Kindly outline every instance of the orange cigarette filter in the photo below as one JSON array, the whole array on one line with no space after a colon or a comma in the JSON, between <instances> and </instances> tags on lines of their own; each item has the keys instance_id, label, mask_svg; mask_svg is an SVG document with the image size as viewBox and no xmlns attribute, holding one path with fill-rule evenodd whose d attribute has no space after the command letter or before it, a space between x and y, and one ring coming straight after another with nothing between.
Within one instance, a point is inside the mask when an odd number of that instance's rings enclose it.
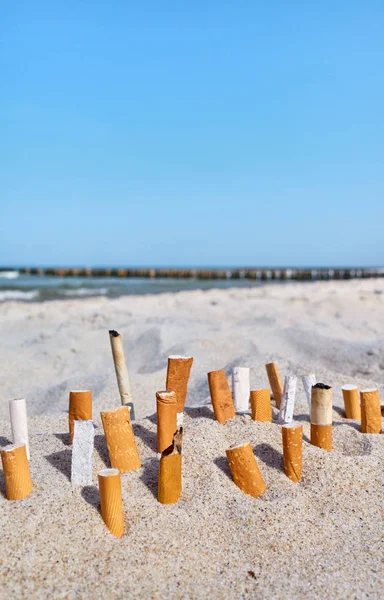
<instances>
[{"instance_id":1,"label":"orange cigarette filter","mask_svg":"<svg viewBox=\"0 0 384 600\"><path fill-rule=\"evenodd\" d=\"M119 538L123 536L124 532L124 523L122 503L121 484L119 469L113 468L101 470L98 475L101 515L107 527L114 536Z\"/></svg>"},{"instance_id":2,"label":"orange cigarette filter","mask_svg":"<svg viewBox=\"0 0 384 600\"><path fill-rule=\"evenodd\" d=\"M347 419L361 420L361 412L358 388L354 385L348 384L342 387L343 401L344 399L345 415Z\"/></svg>"},{"instance_id":3,"label":"orange cigarette filter","mask_svg":"<svg viewBox=\"0 0 384 600\"><path fill-rule=\"evenodd\" d=\"M232 476L234 482L243 492L256 498L263 494L266 488L264 481L260 472L253 453L250 442L246 444L237 446L231 446L226 452L227 457Z\"/></svg>"},{"instance_id":4,"label":"orange cigarette filter","mask_svg":"<svg viewBox=\"0 0 384 600\"><path fill-rule=\"evenodd\" d=\"M174 504L179 500L182 489L182 427L174 435L172 443L168 448L164 450L161 457L159 466L158 487L158 501L163 504Z\"/></svg>"},{"instance_id":5,"label":"orange cigarette filter","mask_svg":"<svg viewBox=\"0 0 384 600\"><path fill-rule=\"evenodd\" d=\"M251 390L250 395L250 399L252 415L252 419L256 421L267 422L272 422L272 408L270 398L270 391L267 387L266 389Z\"/></svg>"},{"instance_id":6,"label":"orange cigarette filter","mask_svg":"<svg viewBox=\"0 0 384 600\"><path fill-rule=\"evenodd\" d=\"M166 382L166 389L174 391L176 395L177 407L177 412L183 412L187 393L187 388L191 369L193 362L193 357L173 356L168 357L168 364Z\"/></svg>"},{"instance_id":7,"label":"orange cigarette filter","mask_svg":"<svg viewBox=\"0 0 384 600\"><path fill-rule=\"evenodd\" d=\"M377 389L372 388L370 389L365 389L360 391L361 407L361 433L378 434L382 432L382 419L380 403L379 394Z\"/></svg>"},{"instance_id":8,"label":"orange cigarette filter","mask_svg":"<svg viewBox=\"0 0 384 600\"><path fill-rule=\"evenodd\" d=\"M161 453L172 444L173 437L177 429L177 406L176 395L174 391L160 391L156 393L157 417L157 432L158 452Z\"/></svg>"},{"instance_id":9,"label":"orange cigarette filter","mask_svg":"<svg viewBox=\"0 0 384 600\"><path fill-rule=\"evenodd\" d=\"M208 373L208 380L212 404L216 420L221 424L225 424L227 420L235 416L235 412L234 405L230 389L226 377L224 370L218 370Z\"/></svg>"},{"instance_id":10,"label":"orange cigarette filter","mask_svg":"<svg viewBox=\"0 0 384 600\"><path fill-rule=\"evenodd\" d=\"M110 412L101 412L101 417L105 434L108 451L112 468L116 468L122 473L128 472L137 469L141 467L141 461L137 449L133 429L130 420L129 410L128 406L123 406Z\"/></svg>"},{"instance_id":11,"label":"orange cigarette filter","mask_svg":"<svg viewBox=\"0 0 384 600\"><path fill-rule=\"evenodd\" d=\"M265 365L269 382L276 405L279 410L281 402L283 392L283 387L278 369L276 363L272 362Z\"/></svg>"},{"instance_id":12,"label":"orange cigarette filter","mask_svg":"<svg viewBox=\"0 0 384 600\"><path fill-rule=\"evenodd\" d=\"M10 445L3 448L1 452L2 465L3 469L6 489L6 496L8 500L21 500L29 496L32 491L32 484L25 444L20 445Z\"/></svg>"},{"instance_id":13,"label":"orange cigarette filter","mask_svg":"<svg viewBox=\"0 0 384 600\"><path fill-rule=\"evenodd\" d=\"M88 390L79 390L77 391L70 391L69 398L69 413L68 417L69 423L69 443L72 444L74 432L74 420L92 420L92 392Z\"/></svg>"},{"instance_id":14,"label":"orange cigarette filter","mask_svg":"<svg viewBox=\"0 0 384 600\"><path fill-rule=\"evenodd\" d=\"M296 483L300 480L302 472L302 438L303 430L302 425L293 422L282 426L283 458L284 456L284 469L286 476Z\"/></svg>"},{"instance_id":15,"label":"orange cigarette filter","mask_svg":"<svg viewBox=\"0 0 384 600\"><path fill-rule=\"evenodd\" d=\"M310 440L311 444L328 451L332 451L332 425L318 425L311 423L310 434Z\"/></svg>"}]
</instances>

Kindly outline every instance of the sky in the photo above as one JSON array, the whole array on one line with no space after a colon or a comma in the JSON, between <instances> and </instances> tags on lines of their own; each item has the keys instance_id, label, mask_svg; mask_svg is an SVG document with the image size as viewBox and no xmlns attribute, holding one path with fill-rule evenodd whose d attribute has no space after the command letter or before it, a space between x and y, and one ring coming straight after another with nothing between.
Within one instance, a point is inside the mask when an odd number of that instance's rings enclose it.
<instances>
[{"instance_id":1,"label":"sky","mask_svg":"<svg viewBox=\"0 0 384 600\"><path fill-rule=\"evenodd\" d=\"M384 265L384 4L380 1L240 1L80 1L55 2L4 0L0 9L0 265L257 266Z\"/></svg>"}]
</instances>

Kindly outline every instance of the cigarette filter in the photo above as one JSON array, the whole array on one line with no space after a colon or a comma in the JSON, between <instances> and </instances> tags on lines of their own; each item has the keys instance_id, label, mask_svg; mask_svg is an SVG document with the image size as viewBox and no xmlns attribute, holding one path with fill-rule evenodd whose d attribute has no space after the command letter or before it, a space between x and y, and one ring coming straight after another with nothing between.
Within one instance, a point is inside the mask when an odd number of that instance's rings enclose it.
<instances>
[{"instance_id":1,"label":"cigarette filter","mask_svg":"<svg viewBox=\"0 0 384 600\"><path fill-rule=\"evenodd\" d=\"M74 433L72 450L71 479L72 485L92 485L92 458L94 446L94 426L92 421L74 421Z\"/></svg>"},{"instance_id":2,"label":"cigarette filter","mask_svg":"<svg viewBox=\"0 0 384 600\"><path fill-rule=\"evenodd\" d=\"M29 496L32 491L32 484L25 444L19 445L8 445L1 450L1 456L5 482L6 490L6 496L8 500L21 500Z\"/></svg>"},{"instance_id":3,"label":"cigarette filter","mask_svg":"<svg viewBox=\"0 0 384 600\"><path fill-rule=\"evenodd\" d=\"M26 402L25 398L19 398L17 399L13 399L9 401L9 406L10 418L12 433L13 444L18 445L25 444L26 448L27 457L29 461L30 455L29 448L28 425Z\"/></svg>"},{"instance_id":4,"label":"cigarette filter","mask_svg":"<svg viewBox=\"0 0 384 600\"><path fill-rule=\"evenodd\" d=\"M380 403L378 390L374 388L366 389L360 391L361 407L361 433L378 434L382 432L382 419Z\"/></svg>"},{"instance_id":5,"label":"cigarette filter","mask_svg":"<svg viewBox=\"0 0 384 600\"><path fill-rule=\"evenodd\" d=\"M161 453L172 444L173 437L177 429L177 406L176 395L174 391L161 391L156 393L157 417L157 432L158 452Z\"/></svg>"},{"instance_id":6,"label":"cigarette filter","mask_svg":"<svg viewBox=\"0 0 384 600\"><path fill-rule=\"evenodd\" d=\"M317 383L312 387L311 398L311 409L310 413L311 427L311 444L312 444L328 451L332 451L332 388L325 384L321 383Z\"/></svg>"},{"instance_id":7,"label":"cigarette filter","mask_svg":"<svg viewBox=\"0 0 384 600\"><path fill-rule=\"evenodd\" d=\"M225 424L227 420L235 416L234 406L231 393L227 381L225 373L222 369L208 373L208 380L212 404L216 420L221 424Z\"/></svg>"},{"instance_id":8,"label":"cigarette filter","mask_svg":"<svg viewBox=\"0 0 384 600\"><path fill-rule=\"evenodd\" d=\"M187 357L175 355L168 358L168 364L166 382L166 389L169 390L174 391L176 395L177 407L177 412L183 412L187 393L188 382L193 361L193 357Z\"/></svg>"},{"instance_id":9,"label":"cigarette filter","mask_svg":"<svg viewBox=\"0 0 384 600\"><path fill-rule=\"evenodd\" d=\"M311 394L312 388L316 383L316 378L315 374L311 373L306 375L302 376L302 380L305 393L309 409L310 411L311 403Z\"/></svg>"},{"instance_id":10,"label":"cigarette filter","mask_svg":"<svg viewBox=\"0 0 384 600\"><path fill-rule=\"evenodd\" d=\"M182 429L179 429L174 435L172 443L168 448L164 450L161 456L159 467L158 492L158 501L163 504L172 504L177 502L180 497L182 489Z\"/></svg>"},{"instance_id":11,"label":"cigarette filter","mask_svg":"<svg viewBox=\"0 0 384 600\"><path fill-rule=\"evenodd\" d=\"M272 422L272 409L270 397L270 392L269 387L265 389L253 390L250 393L250 398L252 415L252 419L256 421L267 422Z\"/></svg>"},{"instance_id":12,"label":"cigarette filter","mask_svg":"<svg viewBox=\"0 0 384 600\"><path fill-rule=\"evenodd\" d=\"M251 443L235 446L231 446L226 452L227 457L232 476L234 482L243 492L256 498L263 494L266 488L254 456L251 445Z\"/></svg>"},{"instance_id":13,"label":"cigarette filter","mask_svg":"<svg viewBox=\"0 0 384 600\"><path fill-rule=\"evenodd\" d=\"M128 372L121 335L116 330L110 330L109 333L111 346L115 369L119 391L122 405L126 405L129 403L133 402L129 377Z\"/></svg>"},{"instance_id":14,"label":"cigarette filter","mask_svg":"<svg viewBox=\"0 0 384 600\"><path fill-rule=\"evenodd\" d=\"M294 422L282 425L282 439L283 445L284 467L285 474L295 483L300 480L302 471L302 436L303 430L302 425Z\"/></svg>"},{"instance_id":15,"label":"cigarette filter","mask_svg":"<svg viewBox=\"0 0 384 600\"><path fill-rule=\"evenodd\" d=\"M278 420L279 424L288 423L292 422L294 409L296 389L297 378L294 376L286 376L284 382L283 394L281 399L279 416Z\"/></svg>"},{"instance_id":16,"label":"cigarette filter","mask_svg":"<svg viewBox=\"0 0 384 600\"><path fill-rule=\"evenodd\" d=\"M241 412L248 411L249 407L250 397L250 383L249 368L245 367L234 367L232 374L232 389L234 402L236 411Z\"/></svg>"},{"instance_id":17,"label":"cigarette filter","mask_svg":"<svg viewBox=\"0 0 384 600\"><path fill-rule=\"evenodd\" d=\"M280 405L282 397L283 392L283 388L281 380L278 369L276 363L272 362L265 365L270 385L275 402L278 409L280 409Z\"/></svg>"},{"instance_id":18,"label":"cigarette filter","mask_svg":"<svg viewBox=\"0 0 384 600\"><path fill-rule=\"evenodd\" d=\"M342 387L342 391L344 403L345 411L345 415L347 419L361 420L361 413L358 388L352 384L347 384Z\"/></svg>"},{"instance_id":19,"label":"cigarette filter","mask_svg":"<svg viewBox=\"0 0 384 600\"><path fill-rule=\"evenodd\" d=\"M85 421L92 420L92 392L88 390L78 390L74 391L70 391L69 398L69 413L68 417L69 423L69 443L72 444L74 432L74 421L87 420Z\"/></svg>"},{"instance_id":20,"label":"cigarette filter","mask_svg":"<svg viewBox=\"0 0 384 600\"><path fill-rule=\"evenodd\" d=\"M108 412L101 412L101 417L105 434L107 446L112 468L116 468L122 473L131 471L140 468L141 464L129 415L129 410L127 406L124 406Z\"/></svg>"},{"instance_id":21,"label":"cigarette filter","mask_svg":"<svg viewBox=\"0 0 384 600\"><path fill-rule=\"evenodd\" d=\"M311 423L310 430L310 440L311 444L328 451L332 451L332 425L317 425Z\"/></svg>"},{"instance_id":22,"label":"cigarette filter","mask_svg":"<svg viewBox=\"0 0 384 600\"><path fill-rule=\"evenodd\" d=\"M114 536L119 538L123 536L124 532L124 524L122 504L121 483L119 470L114 468L100 470L98 474L101 515L107 527Z\"/></svg>"}]
</instances>

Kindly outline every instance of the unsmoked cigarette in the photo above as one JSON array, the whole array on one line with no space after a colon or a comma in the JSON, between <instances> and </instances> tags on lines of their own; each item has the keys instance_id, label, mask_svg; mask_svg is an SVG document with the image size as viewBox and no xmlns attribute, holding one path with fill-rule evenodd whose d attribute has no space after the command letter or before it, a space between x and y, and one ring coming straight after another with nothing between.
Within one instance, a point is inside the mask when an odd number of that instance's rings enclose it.
<instances>
[{"instance_id":1,"label":"unsmoked cigarette","mask_svg":"<svg viewBox=\"0 0 384 600\"><path fill-rule=\"evenodd\" d=\"M133 402L129 377L128 372L121 335L116 330L110 330L109 333L111 346L115 369L119 391L122 405L126 405L129 403Z\"/></svg>"},{"instance_id":2,"label":"unsmoked cigarette","mask_svg":"<svg viewBox=\"0 0 384 600\"><path fill-rule=\"evenodd\" d=\"M234 406L230 389L226 377L224 370L216 370L208 373L208 380L212 404L216 420L221 424L225 424L227 420L235 416Z\"/></svg>"},{"instance_id":3,"label":"unsmoked cigarette","mask_svg":"<svg viewBox=\"0 0 384 600\"><path fill-rule=\"evenodd\" d=\"M179 413L184 411L185 402L187 393L187 388L191 369L193 362L193 357L188 357L175 355L173 356L169 356L168 361L166 384L166 389L175 392L177 404L177 412Z\"/></svg>"},{"instance_id":4,"label":"unsmoked cigarette","mask_svg":"<svg viewBox=\"0 0 384 600\"><path fill-rule=\"evenodd\" d=\"M182 489L182 429L179 429L174 435L172 443L168 448L164 450L161 456L159 467L158 484L158 501L163 504L174 504L179 500Z\"/></svg>"},{"instance_id":5,"label":"unsmoked cigarette","mask_svg":"<svg viewBox=\"0 0 384 600\"><path fill-rule=\"evenodd\" d=\"M280 406L283 392L283 388L279 372L276 363L272 362L265 365L270 385L275 402L278 409L280 409Z\"/></svg>"},{"instance_id":6,"label":"unsmoked cigarette","mask_svg":"<svg viewBox=\"0 0 384 600\"><path fill-rule=\"evenodd\" d=\"M157 419L157 436L158 452L161 453L172 444L173 437L177 429L177 406L176 395L174 391L160 391L156 393Z\"/></svg>"},{"instance_id":7,"label":"unsmoked cigarette","mask_svg":"<svg viewBox=\"0 0 384 600\"><path fill-rule=\"evenodd\" d=\"M332 451L332 387L322 383L317 383L312 387L311 400L311 409L310 413L311 427L311 444L328 451Z\"/></svg>"},{"instance_id":8,"label":"unsmoked cigarette","mask_svg":"<svg viewBox=\"0 0 384 600\"><path fill-rule=\"evenodd\" d=\"M283 458L284 456L284 469L286 476L296 483L300 480L302 471L302 439L303 429L302 425L294 422L282 425Z\"/></svg>"},{"instance_id":9,"label":"unsmoked cigarette","mask_svg":"<svg viewBox=\"0 0 384 600\"><path fill-rule=\"evenodd\" d=\"M254 456L251 445L252 444L248 443L247 444L235 446L231 446L226 452L227 457L232 476L234 482L243 492L256 498L263 494L266 488Z\"/></svg>"},{"instance_id":10,"label":"unsmoked cigarette","mask_svg":"<svg viewBox=\"0 0 384 600\"><path fill-rule=\"evenodd\" d=\"M361 433L378 434L382 432L382 417L378 390L375 388L369 388L360 391L361 407Z\"/></svg>"},{"instance_id":11,"label":"unsmoked cigarette","mask_svg":"<svg viewBox=\"0 0 384 600\"><path fill-rule=\"evenodd\" d=\"M71 473L71 481L72 485L92 485L92 460L94 445L94 425L92 421L74 421L74 432L72 452Z\"/></svg>"},{"instance_id":12,"label":"unsmoked cigarette","mask_svg":"<svg viewBox=\"0 0 384 600\"><path fill-rule=\"evenodd\" d=\"M141 461L137 449L133 429L130 421L129 410L126 405L117 409L106 412L101 412L101 417L105 434L106 441L112 468L116 468L122 473L128 472L137 469L141 467Z\"/></svg>"},{"instance_id":13,"label":"unsmoked cigarette","mask_svg":"<svg viewBox=\"0 0 384 600\"><path fill-rule=\"evenodd\" d=\"M342 391L344 403L345 413L346 418L348 419L361 420L361 412L358 389L355 385L351 384L347 384L342 387Z\"/></svg>"},{"instance_id":14,"label":"unsmoked cigarette","mask_svg":"<svg viewBox=\"0 0 384 600\"><path fill-rule=\"evenodd\" d=\"M284 382L283 393L280 405L280 410L278 420L279 424L288 423L292 422L294 409L296 389L297 377L293 376L286 376Z\"/></svg>"},{"instance_id":15,"label":"unsmoked cigarette","mask_svg":"<svg viewBox=\"0 0 384 600\"><path fill-rule=\"evenodd\" d=\"M28 461L30 458L28 428L28 422L26 402L25 398L19 398L17 399L13 399L9 401L9 409L13 444L18 445L25 444Z\"/></svg>"},{"instance_id":16,"label":"unsmoked cigarette","mask_svg":"<svg viewBox=\"0 0 384 600\"><path fill-rule=\"evenodd\" d=\"M1 450L1 457L6 489L6 496L8 500L21 500L29 496L32 491L32 484L25 444L19 445L8 445Z\"/></svg>"},{"instance_id":17,"label":"unsmoked cigarette","mask_svg":"<svg viewBox=\"0 0 384 600\"><path fill-rule=\"evenodd\" d=\"M252 415L252 419L255 421L268 422L272 422L272 409L270 397L270 392L269 388L264 389L252 390L250 393L250 399Z\"/></svg>"},{"instance_id":18,"label":"unsmoked cigarette","mask_svg":"<svg viewBox=\"0 0 384 600\"><path fill-rule=\"evenodd\" d=\"M68 417L69 425L69 443L72 444L74 432L74 421L86 420L84 421L92 420L92 392L88 390L76 390L74 391L70 391L69 398L69 413Z\"/></svg>"},{"instance_id":19,"label":"unsmoked cigarette","mask_svg":"<svg viewBox=\"0 0 384 600\"><path fill-rule=\"evenodd\" d=\"M119 538L123 536L124 532L124 523L122 503L121 484L119 469L114 468L100 470L98 476L101 514L104 522L110 531L114 536Z\"/></svg>"},{"instance_id":20,"label":"unsmoked cigarette","mask_svg":"<svg viewBox=\"0 0 384 600\"><path fill-rule=\"evenodd\" d=\"M239 412L243 412L248 411L249 407L250 397L250 381L249 368L245 367L234 367L232 374L232 386L233 398L235 406L235 410Z\"/></svg>"},{"instance_id":21,"label":"unsmoked cigarette","mask_svg":"<svg viewBox=\"0 0 384 600\"><path fill-rule=\"evenodd\" d=\"M315 374L311 373L310 374L304 375L302 377L302 381L309 409L310 411L311 403L311 394L312 388L316 383L316 378Z\"/></svg>"}]
</instances>

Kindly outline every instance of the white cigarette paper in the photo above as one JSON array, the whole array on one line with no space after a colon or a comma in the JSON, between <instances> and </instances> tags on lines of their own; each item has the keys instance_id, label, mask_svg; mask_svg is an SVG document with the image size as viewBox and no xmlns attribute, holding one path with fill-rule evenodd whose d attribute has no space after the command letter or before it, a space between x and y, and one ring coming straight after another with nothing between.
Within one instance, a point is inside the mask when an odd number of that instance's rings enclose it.
<instances>
[{"instance_id":1,"label":"white cigarette paper","mask_svg":"<svg viewBox=\"0 0 384 600\"><path fill-rule=\"evenodd\" d=\"M306 396L309 409L310 411L311 405L311 396L312 388L316 383L316 378L315 374L312 373L307 375L302 376L302 381Z\"/></svg>"},{"instance_id":2,"label":"white cigarette paper","mask_svg":"<svg viewBox=\"0 0 384 600\"><path fill-rule=\"evenodd\" d=\"M184 417L184 412L178 412L176 416L177 416L177 430L183 427Z\"/></svg>"},{"instance_id":3,"label":"white cigarette paper","mask_svg":"<svg viewBox=\"0 0 384 600\"><path fill-rule=\"evenodd\" d=\"M249 407L250 395L250 385L249 368L245 367L234 367L232 374L232 387L233 395L235 406L235 410L239 412L243 412L248 411Z\"/></svg>"},{"instance_id":4,"label":"white cigarette paper","mask_svg":"<svg viewBox=\"0 0 384 600\"><path fill-rule=\"evenodd\" d=\"M20 445L24 444L26 447L27 458L30 459L28 429L28 423L26 401L23 397L16 399L9 400L9 406L10 418L13 442L14 445Z\"/></svg>"},{"instance_id":5,"label":"white cigarette paper","mask_svg":"<svg viewBox=\"0 0 384 600\"><path fill-rule=\"evenodd\" d=\"M133 402L127 366L124 351L121 335L115 330L109 330L110 340L116 374L122 405L126 405Z\"/></svg>"},{"instance_id":6,"label":"white cigarette paper","mask_svg":"<svg viewBox=\"0 0 384 600\"><path fill-rule=\"evenodd\" d=\"M293 416L295 400L297 377L293 376L285 376L283 392L280 409L278 420L278 423L281 424L291 423L293 420Z\"/></svg>"},{"instance_id":7,"label":"white cigarette paper","mask_svg":"<svg viewBox=\"0 0 384 600\"><path fill-rule=\"evenodd\" d=\"M92 459L94 444L94 428L93 421L78 421L74 420L74 434L72 450L71 481L73 485L92 485Z\"/></svg>"}]
</instances>

